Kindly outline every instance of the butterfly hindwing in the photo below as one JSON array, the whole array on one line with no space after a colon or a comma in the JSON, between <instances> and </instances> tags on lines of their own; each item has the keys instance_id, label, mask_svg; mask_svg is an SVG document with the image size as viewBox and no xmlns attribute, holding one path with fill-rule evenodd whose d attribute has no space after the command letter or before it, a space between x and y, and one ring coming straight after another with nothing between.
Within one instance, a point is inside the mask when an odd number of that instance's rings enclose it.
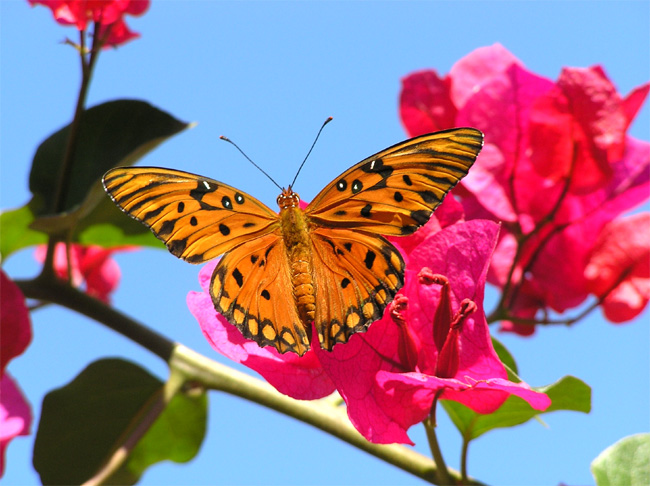
<instances>
[{"instance_id":1,"label":"butterfly hindwing","mask_svg":"<svg viewBox=\"0 0 650 486\"><path fill-rule=\"evenodd\" d=\"M352 228L387 235L408 235L427 222L432 212L442 201L444 197L468 171L483 146L483 134L474 128L459 128L428 134L399 143L362 161L346 171L325 187L315 198L305 211L314 224L325 227L337 227Z\"/></svg>"},{"instance_id":2,"label":"butterfly hindwing","mask_svg":"<svg viewBox=\"0 0 650 486\"><path fill-rule=\"evenodd\" d=\"M237 326L245 337L255 340L260 346L272 345L280 352L292 351L302 356L309 348L309 334L300 321L294 301L284 242L280 233L276 232L248 241L225 255L218 264L212 277L210 291L215 309L225 317L228 321Z\"/></svg>"},{"instance_id":3,"label":"butterfly hindwing","mask_svg":"<svg viewBox=\"0 0 650 486\"><path fill-rule=\"evenodd\" d=\"M379 235L344 229L319 228L311 233L312 239L315 287L317 288L315 325L323 348L331 350L334 344L347 341L352 334L365 331L372 322L381 318L387 305L391 302L403 284L404 262L400 254L391 243Z\"/></svg>"},{"instance_id":4,"label":"butterfly hindwing","mask_svg":"<svg viewBox=\"0 0 650 486\"><path fill-rule=\"evenodd\" d=\"M150 228L155 235L165 243L171 253L191 263L200 263L211 259L252 238L271 232L278 224L278 215L253 197L232 187L208 178L176 170L151 167L126 167L113 169L104 174L103 183L108 194L121 209Z\"/></svg>"}]
</instances>

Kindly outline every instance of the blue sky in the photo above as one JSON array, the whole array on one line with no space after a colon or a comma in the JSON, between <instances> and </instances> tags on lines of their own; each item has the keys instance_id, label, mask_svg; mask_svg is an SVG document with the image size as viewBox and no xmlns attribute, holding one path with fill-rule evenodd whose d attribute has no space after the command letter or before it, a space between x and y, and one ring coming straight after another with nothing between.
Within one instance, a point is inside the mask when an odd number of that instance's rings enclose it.
<instances>
[{"instance_id":1,"label":"blue sky","mask_svg":"<svg viewBox=\"0 0 650 486\"><path fill-rule=\"evenodd\" d=\"M128 22L143 38L101 55L89 93L88 106L119 98L142 98L181 119L199 124L160 146L139 163L171 167L208 176L249 192L273 208L278 189L217 136L228 135L283 186L289 183L325 117L333 117L301 174L296 189L307 201L341 171L363 158L406 137L396 111L401 78L414 70L431 67L445 74L456 61L478 47L500 42L533 71L555 80L562 67L601 64L623 95L650 78L650 3L643 1L599 2L235 2L154 0L148 14ZM532 385L546 385L569 373L593 386L592 414L556 413L514 429L493 431L470 445L469 473L491 484L591 484L590 461L603 449L624 436L648 430L650 397L648 311L634 322L620 327L607 323L598 311L575 327L544 329L531 339L500 336L518 361L521 376ZM147 471L141 484L417 484L421 481L306 425L237 398L211 392L208 436L198 457L188 465L160 464ZM61 40L77 32L57 25L45 7L31 9L26 1L5 0L0 3L0 164L0 208L21 207L30 197L26 183L31 159L40 141L70 121L79 82L78 58ZM38 415L43 394L68 382L90 362L101 357L118 356L135 361L164 379L167 368L159 359L105 327L63 309L48 307L33 315L34 341L26 353L8 366ZM169 337L217 360L230 364L211 350L185 305L186 292L198 289L198 270L163 251L145 250L117 256L124 278L114 298L115 306ZM38 484L38 476L31 467L32 437L16 439L8 449L4 484ZM447 419L441 419L439 437L448 465L458 468L460 437ZM3 268L14 278L33 276L38 270L31 249L11 257ZM648 141L650 114L647 102L629 131L631 135ZM419 425L410 430L418 451L429 454L424 432Z\"/></svg>"}]
</instances>

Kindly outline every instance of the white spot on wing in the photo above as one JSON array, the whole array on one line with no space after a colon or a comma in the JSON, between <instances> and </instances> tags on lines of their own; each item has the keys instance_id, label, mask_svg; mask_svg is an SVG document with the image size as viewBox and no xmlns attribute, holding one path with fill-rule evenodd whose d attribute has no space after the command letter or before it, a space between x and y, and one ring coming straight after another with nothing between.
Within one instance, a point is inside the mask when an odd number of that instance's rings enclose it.
<instances>
[{"instance_id":1,"label":"white spot on wing","mask_svg":"<svg viewBox=\"0 0 650 486\"><path fill-rule=\"evenodd\" d=\"M208 182L204 180L203 182L202 180L203 184L207 190L210 190L211 188Z\"/></svg>"}]
</instances>

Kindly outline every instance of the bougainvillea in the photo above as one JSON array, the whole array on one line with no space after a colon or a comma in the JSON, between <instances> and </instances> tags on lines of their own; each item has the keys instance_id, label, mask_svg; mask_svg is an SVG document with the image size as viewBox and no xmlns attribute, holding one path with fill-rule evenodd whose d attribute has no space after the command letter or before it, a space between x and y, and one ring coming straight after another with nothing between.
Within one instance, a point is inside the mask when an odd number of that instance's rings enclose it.
<instances>
[{"instance_id":1,"label":"bougainvillea","mask_svg":"<svg viewBox=\"0 0 650 486\"><path fill-rule=\"evenodd\" d=\"M392 240L401 250L406 262L405 285L395 301L406 309L389 308L382 320L374 322L366 333L353 335L345 345L336 345L331 353L314 346L301 358L291 353L280 355L275 349L261 348L241 335L237 329L215 312L208 290L214 263L208 264L200 271L200 282L204 292L190 292L187 302L206 337L217 351L259 372L280 391L295 398L306 399L320 398L337 389L346 402L351 422L368 440L379 443L411 443L406 432L410 426L422 421L431 409L434 397L459 401L478 412L488 413L497 409L511 393L520 396L540 410L551 403L545 395L535 392L525 384L507 382L505 370L492 348L482 303L487 267L498 233L498 225L489 221L462 222L462 210L454 198L447 198L431 221L412 236ZM442 359L439 354L446 344L434 341L435 316L441 297L440 290L427 275L446 275L451 292L445 302L451 309L447 317L437 317L438 327L446 325L443 340L448 342L447 353ZM441 376L443 362L448 372ZM400 314L401 321L395 319L396 312ZM452 371L449 362L456 362Z\"/></svg>"},{"instance_id":2,"label":"bougainvillea","mask_svg":"<svg viewBox=\"0 0 650 486\"><path fill-rule=\"evenodd\" d=\"M525 334L532 334L534 318L544 319L540 312L550 310L561 313L584 302L592 290L585 271L603 227L625 212L647 199L650 189L650 144L629 137L625 133L648 93L650 83L638 87L626 97L620 96L600 65L589 68L564 68L556 82L530 72L501 45L476 50L455 64L448 75L441 78L434 70L416 72L403 79L400 112L406 131L413 136L436 129L467 125L477 127L485 133L486 146L459 190L468 219L485 218L504 223L487 279L504 291L494 318L504 320L502 328Z\"/></svg>"},{"instance_id":3,"label":"bougainvillea","mask_svg":"<svg viewBox=\"0 0 650 486\"><path fill-rule=\"evenodd\" d=\"M55 249L54 260L54 269L58 277L64 280L68 280L68 271L72 279L72 285L78 287L84 284L86 293L109 304L111 294L117 288L121 275L120 267L110 256L116 252L132 250L136 247L127 247L115 248L108 250L95 245L87 246L72 244L69 249L71 265L69 269L66 246L64 243L58 243ZM35 257L39 262L44 262L46 253L46 245L41 245L36 248Z\"/></svg>"},{"instance_id":4,"label":"bougainvillea","mask_svg":"<svg viewBox=\"0 0 650 486\"><path fill-rule=\"evenodd\" d=\"M0 476L3 475L5 451L11 440L17 436L29 434L32 419L30 406L24 397L18 385L5 370L9 361L23 353L31 341L32 334L29 316L22 291L0 270L0 333L2 337L0 343Z\"/></svg>"},{"instance_id":5,"label":"bougainvillea","mask_svg":"<svg viewBox=\"0 0 650 486\"><path fill-rule=\"evenodd\" d=\"M51 9L55 20L62 25L73 25L80 31L86 31L89 22L94 22L98 25L94 35L102 39L103 47L115 47L140 36L141 35L130 30L124 20L125 15L141 15L148 9L150 0L28 0L31 5L41 4Z\"/></svg>"}]
</instances>

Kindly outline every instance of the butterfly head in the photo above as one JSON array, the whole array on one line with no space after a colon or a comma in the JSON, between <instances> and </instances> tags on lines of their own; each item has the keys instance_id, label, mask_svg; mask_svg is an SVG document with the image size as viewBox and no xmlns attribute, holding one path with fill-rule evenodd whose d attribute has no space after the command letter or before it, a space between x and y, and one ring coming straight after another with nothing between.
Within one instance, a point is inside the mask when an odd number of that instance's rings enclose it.
<instances>
[{"instance_id":1,"label":"butterfly head","mask_svg":"<svg viewBox=\"0 0 650 486\"><path fill-rule=\"evenodd\" d=\"M300 196L292 190L291 185L286 189L282 189L282 193L278 196L277 201L278 206L282 209L286 209L291 208L300 207Z\"/></svg>"}]
</instances>

